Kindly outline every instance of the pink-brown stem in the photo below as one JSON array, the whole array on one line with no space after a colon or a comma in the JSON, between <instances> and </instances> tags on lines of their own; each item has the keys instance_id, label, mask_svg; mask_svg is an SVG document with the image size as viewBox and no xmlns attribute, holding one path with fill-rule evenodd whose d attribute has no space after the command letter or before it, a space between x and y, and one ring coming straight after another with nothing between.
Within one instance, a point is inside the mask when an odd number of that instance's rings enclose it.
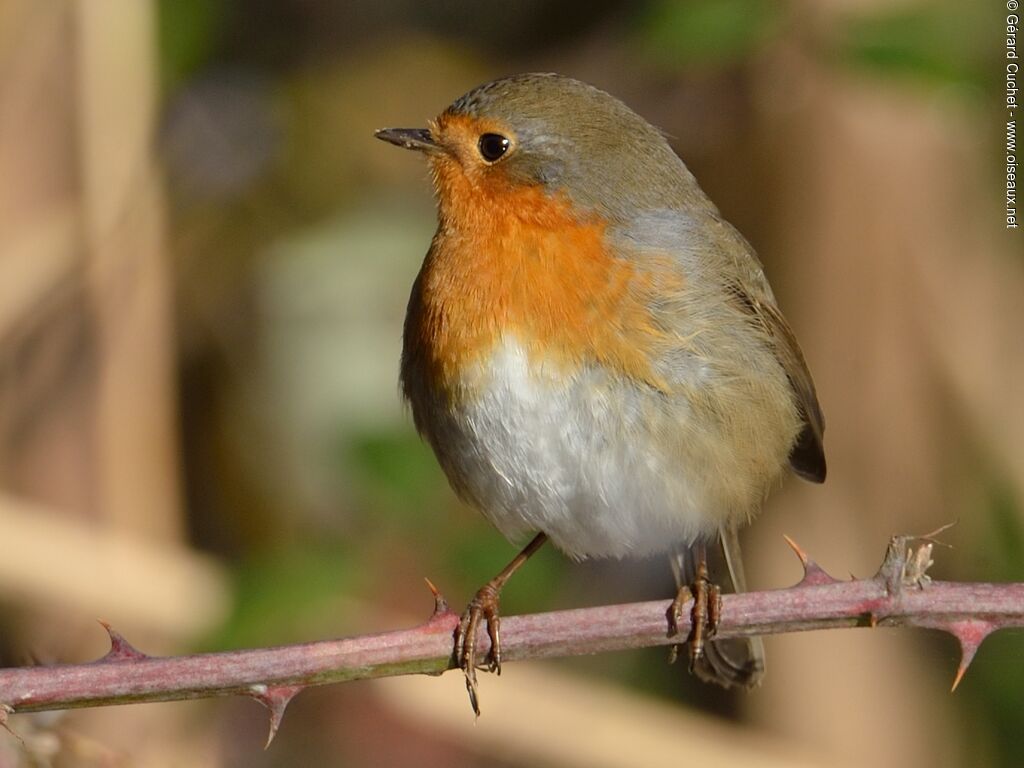
<instances>
[{"instance_id":1,"label":"pink-brown stem","mask_svg":"<svg viewBox=\"0 0 1024 768\"><path fill-rule=\"evenodd\" d=\"M453 634L459 620L437 593L435 614L421 626L378 634L270 648L174 657L150 657L138 651L111 629L111 653L90 664L0 669L0 714L142 702L165 701L242 694L256 697L272 712L272 735L290 698L306 686L360 679L417 673L438 674L453 668ZM870 579L835 581L796 548L805 569L805 578L792 588L725 596L717 636L724 637L860 626L915 626L946 630L959 638L964 652L958 681L982 639L997 628L1024 626L1024 584L933 582L912 567L922 559L907 549L907 538L893 538L880 572ZM503 658L509 661L586 654L677 643L689 634L689 618L684 611L677 636L668 636L666 611L670 601L659 601L561 611L503 618ZM484 659L490 646L486 633L480 633L478 655Z\"/></svg>"}]
</instances>

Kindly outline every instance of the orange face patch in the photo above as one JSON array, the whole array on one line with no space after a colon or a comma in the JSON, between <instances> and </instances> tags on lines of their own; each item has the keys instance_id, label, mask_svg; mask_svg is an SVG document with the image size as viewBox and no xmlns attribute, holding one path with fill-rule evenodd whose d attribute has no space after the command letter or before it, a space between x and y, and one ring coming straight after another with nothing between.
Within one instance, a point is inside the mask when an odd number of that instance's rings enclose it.
<instances>
[{"instance_id":1,"label":"orange face patch","mask_svg":"<svg viewBox=\"0 0 1024 768\"><path fill-rule=\"evenodd\" d=\"M432 161L440 208L441 223L414 290L406 331L406 365L422 368L418 373L451 394L467 366L479 364L502 337L511 334L526 348L530 361L549 370L569 373L590 360L664 392L669 388L650 365L657 345L666 335L653 321L649 307L656 279L660 290L668 288L666 280L682 283L678 272L614 256L605 238L606 223L595 217L577 216L567 196L550 194L541 187L513 183L499 164L488 166L470 155L481 132L509 133L497 125L484 125L463 116L444 116L433 129L450 150L454 156L436 156Z\"/></svg>"}]
</instances>

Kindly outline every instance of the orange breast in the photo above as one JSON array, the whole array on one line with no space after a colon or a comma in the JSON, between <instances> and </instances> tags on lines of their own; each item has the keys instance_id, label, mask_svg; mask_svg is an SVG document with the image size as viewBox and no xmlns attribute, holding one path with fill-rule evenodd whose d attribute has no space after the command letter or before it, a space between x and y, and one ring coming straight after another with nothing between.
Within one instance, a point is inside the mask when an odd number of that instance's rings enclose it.
<instances>
[{"instance_id":1,"label":"orange breast","mask_svg":"<svg viewBox=\"0 0 1024 768\"><path fill-rule=\"evenodd\" d=\"M587 361L598 363L657 389L669 390L650 363L665 335L656 325L649 309L653 288L666 289L664 270L654 271L610 252L604 221L574 216L568 199L550 196L540 188L511 184L498 175L470 180L458 168L443 162L434 168L441 204L441 224L414 289L407 320L404 363L408 372L451 396L466 380L467 366L479 366L502 337L513 336L526 350L529 360L550 373L569 373ZM675 283L683 279L672 270Z\"/></svg>"}]
</instances>

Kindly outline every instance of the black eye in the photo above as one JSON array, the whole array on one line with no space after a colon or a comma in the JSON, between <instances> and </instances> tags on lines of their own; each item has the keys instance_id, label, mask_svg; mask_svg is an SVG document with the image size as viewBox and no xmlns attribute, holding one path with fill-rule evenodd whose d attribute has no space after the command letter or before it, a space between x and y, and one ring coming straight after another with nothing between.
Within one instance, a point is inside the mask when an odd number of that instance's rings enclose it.
<instances>
[{"instance_id":1,"label":"black eye","mask_svg":"<svg viewBox=\"0 0 1024 768\"><path fill-rule=\"evenodd\" d=\"M510 146L510 140L503 135L492 133L486 133L480 136L478 146L481 156L487 161L492 163L497 161L506 153Z\"/></svg>"}]
</instances>

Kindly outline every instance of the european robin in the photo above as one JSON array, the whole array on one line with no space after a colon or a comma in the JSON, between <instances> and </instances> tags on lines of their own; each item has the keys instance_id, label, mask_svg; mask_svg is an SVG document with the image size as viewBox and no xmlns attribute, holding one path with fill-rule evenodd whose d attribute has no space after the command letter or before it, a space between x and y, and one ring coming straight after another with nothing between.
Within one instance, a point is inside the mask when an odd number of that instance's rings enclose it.
<instances>
[{"instance_id":1,"label":"european robin","mask_svg":"<svg viewBox=\"0 0 1024 768\"><path fill-rule=\"evenodd\" d=\"M809 370L751 246L719 213L659 131L614 97L587 84L556 74L524 74L484 84L459 98L425 129L382 129L377 138L427 155L437 196L439 225L411 293L404 329L401 382L418 430L428 440L453 489L512 541L533 537L520 554L470 601L456 633L456 655L476 710L477 630L485 622L491 642L486 668L500 672L499 593L510 576L548 539L571 558L641 556L663 551L678 554L680 592L668 615L672 627L694 587L694 620L690 640L691 666L701 678L726 685L753 686L764 674L763 649L758 639L712 640L718 591L707 579L705 544L718 540L733 590L745 589L736 529L751 520L787 466L810 481L824 481L823 420Z\"/></svg>"}]
</instances>

